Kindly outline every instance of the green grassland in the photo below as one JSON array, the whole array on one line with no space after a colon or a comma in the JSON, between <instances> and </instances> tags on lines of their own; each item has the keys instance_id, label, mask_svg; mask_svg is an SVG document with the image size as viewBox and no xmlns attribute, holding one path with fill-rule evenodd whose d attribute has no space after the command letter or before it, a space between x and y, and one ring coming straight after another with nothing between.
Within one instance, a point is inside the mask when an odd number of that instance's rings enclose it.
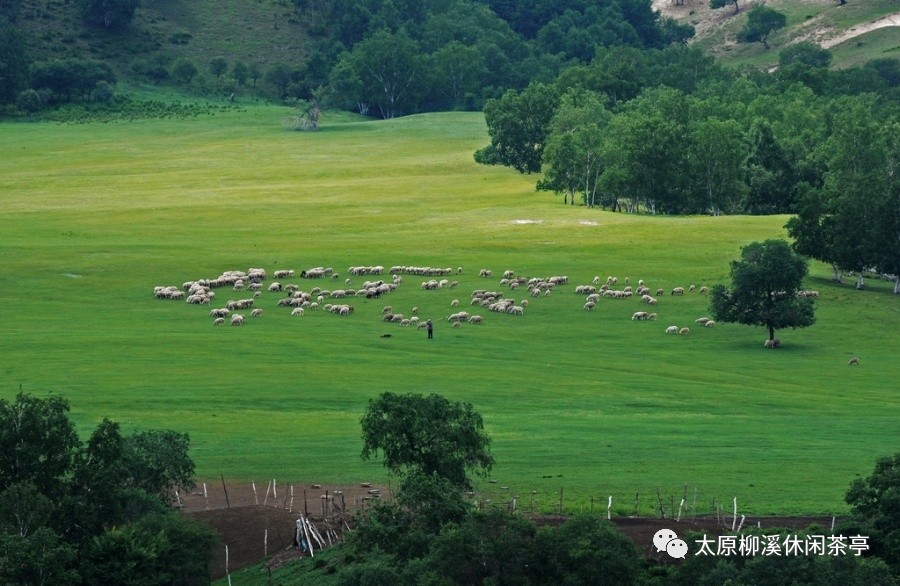
<instances>
[{"instance_id":1,"label":"green grassland","mask_svg":"<svg viewBox=\"0 0 900 586\"><path fill-rule=\"evenodd\" d=\"M102 124L6 124L0 132L0 274L3 303L0 343L0 397L10 399L19 391L66 396L83 438L106 415L128 430L167 427L190 433L199 477L316 482L388 481L379 462L362 462L359 421L367 401L383 391L432 393L474 403L494 443L496 484L479 483L495 501L536 491L536 506L550 511L562 486L570 511L613 494L615 512L630 512L640 492L640 511L652 513L657 489L664 495L697 494L698 513L737 496L741 513L841 513L844 490L856 475L869 473L877 457L895 452L900 437L898 303L887 282L873 280L865 292L829 283L827 267L813 263L807 287L821 290L815 327L780 332L784 349L765 350L763 329L724 324L705 330L692 322L709 311L703 295L661 296L657 322L633 322L631 313L648 308L638 300L604 300L588 313L573 289L596 275L645 280L652 289L722 282L742 244L783 235L786 217L658 217L618 214L563 205L558 198L534 191L534 177L473 163L472 152L488 142L481 113L432 114L377 122L334 113L317 133L286 132L281 122L291 111L273 106L253 106L189 120L156 120ZM377 264L463 267L458 289L420 290L420 277L406 276L398 290L379 300L351 299L356 313L346 317L311 311L299 319L275 305L280 294L264 293L257 304L266 314L242 327L212 327L207 307L154 299L152 288L259 266L273 271L332 265L342 276L335 284L292 279L304 289L341 286L348 266ZM452 298L466 303L473 288L500 289L499 274L508 268L526 276L569 275L569 284L529 304L523 317L480 311L486 324L452 329L446 320ZM382 306L436 320L435 338L381 321ZM669 324L692 327L687 337L663 334ZM244 295L219 288L214 306ZM480 268L493 269L493 279L478 278ZM846 365L852 354L862 359L859 368Z\"/></svg>"}]
</instances>

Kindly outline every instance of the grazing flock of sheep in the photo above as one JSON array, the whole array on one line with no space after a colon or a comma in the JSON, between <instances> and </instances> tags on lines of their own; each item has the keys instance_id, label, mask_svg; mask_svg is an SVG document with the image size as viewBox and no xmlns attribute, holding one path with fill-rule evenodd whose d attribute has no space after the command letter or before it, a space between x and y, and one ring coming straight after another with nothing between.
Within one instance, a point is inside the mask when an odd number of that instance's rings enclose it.
<instances>
[{"instance_id":1,"label":"grazing flock of sheep","mask_svg":"<svg viewBox=\"0 0 900 586\"><path fill-rule=\"evenodd\" d=\"M354 306L341 300L349 298L377 299L394 291L403 283L403 275L442 277L463 274L463 269L404 266L396 265L387 270L381 265L348 267L345 287L331 290L316 286L305 291L296 283L281 283L297 274L293 269L283 269L272 272L276 280L265 284L269 276L263 268L251 268L246 271L232 270L224 272L216 278L187 281L180 287L172 285L154 287L154 297L165 300L183 300L188 304L211 305L216 297L215 288L229 287L236 293L247 291L252 296L240 299L232 299L208 312L214 326L225 325L240 326L246 324L245 310L251 318L261 318L264 310L254 305L264 292L282 295L274 306L289 308L291 317L303 317L307 311L322 311L346 317L354 313ZM468 300L471 306L506 315L523 316L531 298L549 297L558 287L569 284L569 276L530 277L519 275L514 270L505 270L499 283L502 290L475 289ZM574 293L584 297L582 310L593 311L603 299L624 300L635 298L655 307L666 291L660 288L652 291L641 278L633 289L628 278L624 278L620 289L618 277L610 276L604 280L597 275L590 284L580 284L574 287ZM389 305L382 309L382 321L405 327L426 328L428 320L420 320L417 307L412 307L409 318ZM484 316L466 311L456 311L445 318L453 327L458 328L465 324L481 325L485 320ZM312 267L298 272L300 279L339 279L340 275L331 267ZM420 282L422 291L457 290L460 282L441 277ZM697 287L693 284L688 287L674 287L669 296L682 296L688 293L708 294L708 287ZM632 321L657 320L657 312L638 311L631 314ZM351 288L354 278L384 275L387 271L390 279L366 280L356 288ZM671 325L664 329L665 334L690 334L690 328ZM706 317L699 317L695 323L708 328L715 327L715 322ZM478 274L483 278L491 278L493 273L490 269L481 269ZM456 297L449 302L451 307L458 307L461 301ZM815 291L803 291L802 295L819 296ZM517 300L512 293L522 291Z\"/></svg>"}]
</instances>

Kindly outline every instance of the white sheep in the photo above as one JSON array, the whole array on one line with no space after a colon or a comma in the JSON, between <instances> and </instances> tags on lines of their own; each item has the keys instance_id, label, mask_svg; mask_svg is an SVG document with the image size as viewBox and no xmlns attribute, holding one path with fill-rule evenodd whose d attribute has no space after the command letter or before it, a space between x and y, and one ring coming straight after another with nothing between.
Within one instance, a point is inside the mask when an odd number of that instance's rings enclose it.
<instances>
[{"instance_id":1,"label":"white sheep","mask_svg":"<svg viewBox=\"0 0 900 586\"><path fill-rule=\"evenodd\" d=\"M304 308L300 307L297 307L292 310L291 315L292 316L301 316L301 317L305 314Z\"/></svg>"},{"instance_id":2,"label":"white sheep","mask_svg":"<svg viewBox=\"0 0 900 586\"><path fill-rule=\"evenodd\" d=\"M583 309L586 311L593 311L596 305L596 303L591 301L589 301L584 304Z\"/></svg>"},{"instance_id":3,"label":"white sheep","mask_svg":"<svg viewBox=\"0 0 900 586\"><path fill-rule=\"evenodd\" d=\"M640 311L634 313L631 319L635 321L640 320L644 320L648 319L649 314L646 312Z\"/></svg>"},{"instance_id":4,"label":"white sheep","mask_svg":"<svg viewBox=\"0 0 900 586\"><path fill-rule=\"evenodd\" d=\"M258 308L251 310L251 317L261 317L263 314L263 310Z\"/></svg>"},{"instance_id":5,"label":"white sheep","mask_svg":"<svg viewBox=\"0 0 900 586\"><path fill-rule=\"evenodd\" d=\"M468 323L475 324L482 324L483 322L483 317L479 315L473 315L468 318Z\"/></svg>"},{"instance_id":6,"label":"white sheep","mask_svg":"<svg viewBox=\"0 0 900 586\"><path fill-rule=\"evenodd\" d=\"M715 327L715 321L711 320L709 320L702 324L705 327L710 328Z\"/></svg>"},{"instance_id":7,"label":"white sheep","mask_svg":"<svg viewBox=\"0 0 900 586\"><path fill-rule=\"evenodd\" d=\"M223 317L219 317L215 319L214 318L213 325L216 326L223 325L225 322L225 318Z\"/></svg>"},{"instance_id":8,"label":"white sheep","mask_svg":"<svg viewBox=\"0 0 900 586\"><path fill-rule=\"evenodd\" d=\"M703 325L710 321L711 320L707 317L700 317L695 320L695 323L702 325Z\"/></svg>"},{"instance_id":9,"label":"white sheep","mask_svg":"<svg viewBox=\"0 0 900 586\"><path fill-rule=\"evenodd\" d=\"M230 322L232 326L238 326L243 325L245 319L243 315L239 314L236 314L231 317L231 322Z\"/></svg>"},{"instance_id":10,"label":"white sheep","mask_svg":"<svg viewBox=\"0 0 900 586\"><path fill-rule=\"evenodd\" d=\"M690 329L687 327L683 327L677 332L680 334L685 335L690 333Z\"/></svg>"},{"instance_id":11,"label":"white sheep","mask_svg":"<svg viewBox=\"0 0 900 586\"><path fill-rule=\"evenodd\" d=\"M675 296L676 295L682 295L685 293L685 289L682 287L676 287L672 289L671 295Z\"/></svg>"},{"instance_id":12,"label":"white sheep","mask_svg":"<svg viewBox=\"0 0 900 586\"><path fill-rule=\"evenodd\" d=\"M849 365L859 365L860 361L858 357L854 356L849 359L848 364Z\"/></svg>"},{"instance_id":13,"label":"white sheep","mask_svg":"<svg viewBox=\"0 0 900 586\"><path fill-rule=\"evenodd\" d=\"M665 331L666 334L676 334L680 331L677 325L672 325L668 327L667 327Z\"/></svg>"},{"instance_id":14,"label":"white sheep","mask_svg":"<svg viewBox=\"0 0 900 586\"><path fill-rule=\"evenodd\" d=\"M459 305L459 300L457 299L453 299L450 304L451 307L455 307Z\"/></svg>"}]
</instances>

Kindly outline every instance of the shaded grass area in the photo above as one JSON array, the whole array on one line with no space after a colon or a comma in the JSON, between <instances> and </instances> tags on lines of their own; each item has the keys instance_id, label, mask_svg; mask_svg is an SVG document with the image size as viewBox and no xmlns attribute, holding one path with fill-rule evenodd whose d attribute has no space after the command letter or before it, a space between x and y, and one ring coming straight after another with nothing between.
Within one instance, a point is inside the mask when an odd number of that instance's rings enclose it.
<instances>
[{"instance_id":1,"label":"shaded grass area","mask_svg":"<svg viewBox=\"0 0 900 586\"><path fill-rule=\"evenodd\" d=\"M359 421L367 401L383 391L437 393L474 403L494 441L496 484L481 482L480 490L497 501L534 492L537 510L552 510L563 487L567 511L613 494L615 513L643 512L656 511L655 494L681 495L687 483L701 513L737 495L741 511L756 513L826 513L844 510L843 493L855 475L867 473L878 456L895 451L900 431L896 394L898 305L886 282L873 281L865 292L827 282L829 270L814 263L808 285L822 293L815 327L779 333L786 346L778 351L764 350L762 329L723 324L708 330L692 322L708 312L705 296L660 297L657 322L632 322L631 313L647 308L637 300L602 300L594 312L585 312L574 287L608 275L645 280L652 289L719 283L744 243L784 235L785 217L634 217L568 206L533 189L534 177L474 164L471 152L488 142L482 115L433 114L376 123L348 115L329 115L321 133L291 133L280 127L285 108L253 106L207 118L98 125L15 124L0 132L0 222L0 283L5 293L0 396L9 399L20 389L67 396L83 437L104 415L118 419L126 430L165 427L189 432L200 477L245 479L273 477L344 483L387 480L379 462L361 462ZM314 311L299 319L275 305L281 294L266 293L256 302L265 315L241 328L212 328L207 308L153 299L153 288L254 266L268 269L332 266L342 275L336 283L290 279L304 288L342 286L348 265L463 266L458 288L423 292L420 277L406 276L397 291L379 300L353 299L349 318ZM531 302L521 318L467 306L473 288L501 290L497 276L508 268L527 276L569 275L570 284ZM435 338L380 320L383 306L436 320ZM449 327L450 300L485 316L485 326ZM219 288L214 306L246 295ZM669 324L692 327L689 336L666 336ZM495 278L478 278L479 268L492 268ZM860 368L847 367L850 355L860 356Z\"/></svg>"}]
</instances>

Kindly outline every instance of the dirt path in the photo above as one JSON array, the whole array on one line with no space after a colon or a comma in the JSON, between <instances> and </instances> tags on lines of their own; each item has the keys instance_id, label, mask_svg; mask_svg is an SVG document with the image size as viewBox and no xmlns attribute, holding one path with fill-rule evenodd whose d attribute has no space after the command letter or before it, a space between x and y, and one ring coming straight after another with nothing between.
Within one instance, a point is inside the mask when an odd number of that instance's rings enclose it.
<instances>
[{"instance_id":1,"label":"dirt path","mask_svg":"<svg viewBox=\"0 0 900 586\"><path fill-rule=\"evenodd\" d=\"M819 41L820 46L826 49L871 31L888 27L896 27L900 26L900 11L868 23L862 24L852 27L839 36Z\"/></svg>"}]
</instances>

